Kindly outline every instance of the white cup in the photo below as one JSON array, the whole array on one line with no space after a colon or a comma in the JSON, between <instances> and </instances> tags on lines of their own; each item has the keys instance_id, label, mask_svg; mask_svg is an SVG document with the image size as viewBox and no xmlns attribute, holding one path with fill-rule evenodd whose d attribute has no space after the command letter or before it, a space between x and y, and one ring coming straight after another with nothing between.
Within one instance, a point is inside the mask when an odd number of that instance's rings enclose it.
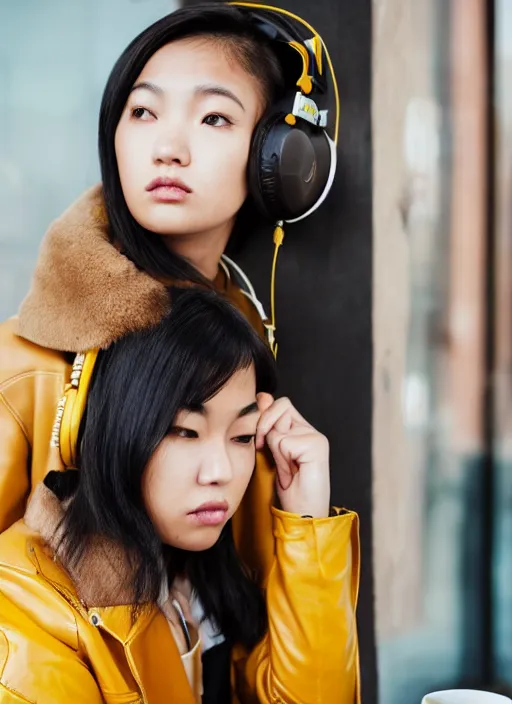
<instances>
[{"instance_id":1,"label":"white cup","mask_svg":"<svg viewBox=\"0 0 512 704\"><path fill-rule=\"evenodd\" d=\"M431 693L426 695L422 700L422 704L512 704L512 700L504 696L487 692L471 690L450 690Z\"/></svg>"}]
</instances>

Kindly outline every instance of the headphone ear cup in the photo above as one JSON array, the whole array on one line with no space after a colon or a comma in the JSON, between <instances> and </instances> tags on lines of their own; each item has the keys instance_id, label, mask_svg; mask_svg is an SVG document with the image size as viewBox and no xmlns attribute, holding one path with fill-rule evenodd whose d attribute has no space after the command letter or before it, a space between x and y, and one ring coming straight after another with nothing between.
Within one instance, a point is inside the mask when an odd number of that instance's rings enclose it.
<instances>
[{"instance_id":1,"label":"headphone ear cup","mask_svg":"<svg viewBox=\"0 0 512 704\"><path fill-rule=\"evenodd\" d=\"M324 131L303 121L292 127L285 122L283 113L274 113L261 121L255 130L249 161L248 175L249 189L258 207L265 216L273 220L291 220L299 217L312 208L324 192L329 178L332 155L328 140Z\"/></svg>"},{"instance_id":2,"label":"headphone ear cup","mask_svg":"<svg viewBox=\"0 0 512 704\"><path fill-rule=\"evenodd\" d=\"M278 165L278 154L269 153L268 145L269 135L271 136L271 142L275 143L275 136L271 134L279 117L275 114L262 118L254 132L248 163L248 183L249 191L261 213L267 218L272 220L280 218L274 214L279 209L279 200L277 191Z\"/></svg>"}]
</instances>

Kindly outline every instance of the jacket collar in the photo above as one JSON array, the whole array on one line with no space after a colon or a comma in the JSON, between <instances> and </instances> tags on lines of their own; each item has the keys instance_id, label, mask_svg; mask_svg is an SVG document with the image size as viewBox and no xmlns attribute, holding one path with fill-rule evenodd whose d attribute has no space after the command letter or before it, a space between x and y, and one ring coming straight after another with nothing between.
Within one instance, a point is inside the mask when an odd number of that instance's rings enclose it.
<instances>
[{"instance_id":1,"label":"jacket collar","mask_svg":"<svg viewBox=\"0 0 512 704\"><path fill-rule=\"evenodd\" d=\"M102 186L98 184L88 190L51 225L42 241L29 292L20 306L17 331L18 335L41 346L64 352L78 353L95 348L105 348L124 335L156 325L170 309L168 287L172 282L163 282L138 269L110 240ZM222 260L218 275L214 282L215 288L229 298L238 298L239 288L231 279L230 267Z\"/></svg>"},{"instance_id":2,"label":"jacket collar","mask_svg":"<svg viewBox=\"0 0 512 704\"><path fill-rule=\"evenodd\" d=\"M156 324L169 309L169 298L164 285L139 269L113 246L109 239L107 218L101 185L96 185L87 191L51 225L42 242L30 290L20 308L18 332L22 337L42 346L62 351L78 352L97 347L105 348L122 335Z\"/></svg>"},{"instance_id":3,"label":"jacket collar","mask_svg":"<svg viewBox=\"0 0 512 704\"><path fill-rule=\"evenodd\" d=\"M85 552L78 565L71 564L59 546L62 535L60 525L65 513L65 505L44 483L40 483L34 491L28 505L24 520L29 529L39 534L53 556L57 557L61 565L70 577L80 602L87 608L120 606L133 604L135 600L132 585L133 568L129 565L124 551L120 545L105 538L95 538Z\"/></svg>"}]
</instances>

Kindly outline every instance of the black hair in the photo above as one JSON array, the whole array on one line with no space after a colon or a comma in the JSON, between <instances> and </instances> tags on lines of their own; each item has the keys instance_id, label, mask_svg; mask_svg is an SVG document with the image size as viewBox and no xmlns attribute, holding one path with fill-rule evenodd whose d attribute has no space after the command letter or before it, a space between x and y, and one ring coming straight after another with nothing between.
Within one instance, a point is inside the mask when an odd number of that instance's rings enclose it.
<instances>
[{"instance_id":1,"label":"black hair","mask_svg":"<svg viewBox=\"0 0 512 704\"><path fill-rule=\"evenodd\" d=\"M211 618L228 640L251 647L263 636L266 626L266 613L262 594L241 563L234 546L230 522L225 527L218 542L207 551L191 552L163 545L147 513L142 496L142 476L154 451L167 435L179 410L203 404L221 389L236 371L255 365L257 391L274 392L276 384L275 362L268 348L242 315L232 305L215 293L197 288L171 291L173 310L155 328L128 335L98 354L84 416L80 426L78 472L64 472L76 476L71 499L64 516L61 549L72 565L77 566L95 536L102 536L122 546L134 574L134 616L138 614L137 605L157 602L164 577L171 585L176 575L186 576L202 604L206 617ZM61 483L60 499L71 492Z\"/></svg>"},{"instance_id":2,"label":"black hair","mask_svg":"<svg viewBox=\"0 0 512 704\"><path fill-rule=\"evenodd\" d=\"M136 266L152 275L206 285L211 285L190 262L167 248L162 237L141 226L130 213L124 197L120 181L115 150L115 133L131 89L149 59L161 48L172 41L194 36L206 36L217 39L224 50L237 59L247 72L253 75L259 80L267 106L275 100L283 88L284 82L281 64L270 43L256 28L245 12L239 9L219 3L182 8L156 22L136 37L126 49L116 63L108 79L101 103L99 123L99 153L103 186L111 239L120 245L123 252Z\"/></svg>"}]
</instances>

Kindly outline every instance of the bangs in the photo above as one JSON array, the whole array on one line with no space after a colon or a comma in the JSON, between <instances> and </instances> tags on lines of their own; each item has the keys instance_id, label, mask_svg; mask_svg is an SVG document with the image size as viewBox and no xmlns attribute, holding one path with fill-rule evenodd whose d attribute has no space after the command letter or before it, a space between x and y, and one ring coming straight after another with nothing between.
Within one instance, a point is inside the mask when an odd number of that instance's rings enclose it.
<instances>
[{"instance_id":1,"label":"bangs","mask_svg":"<svg viewBox=\"0 0 512 704\"><path fill-rule=\"evenodd\" d=\"M274 394L274 386L271 370L267 360L256 350L247 345L240 344L235 345L232 340L228 346L224 340L223 346L210 350L214 354L206 355L198 366L184 394L184 407L193 407L203 405L217 395L237 372L249 370L253 365L256 379L256 393L263 391ZM226 349L227 345L230 349Z\"/></svg>"},{"instance_id":2,"label":"bangs","mask_svg":"<svg viewBox=\"0 0 512 704\"><path fill-rule=\"evenodd\" d=\"M196 294L180 291L177 302L173 295L174 305L172 316L179 315L177 308L183 306L187 321L183 327L177 329L178 338L182 336L188 353L183 356L181 373L187 382L184 387L182 401L183 407L187 407L203 405L215 396L228 383L232 376L238 372L254 367L257 394L262 391L274 394L276 386L276 375L274 358L267 346L259 337L241 314L228 303L218 298L216 294L205 294L210 300L210 305L197 307L193 305Z\"/></svg>"}]
</instances>

